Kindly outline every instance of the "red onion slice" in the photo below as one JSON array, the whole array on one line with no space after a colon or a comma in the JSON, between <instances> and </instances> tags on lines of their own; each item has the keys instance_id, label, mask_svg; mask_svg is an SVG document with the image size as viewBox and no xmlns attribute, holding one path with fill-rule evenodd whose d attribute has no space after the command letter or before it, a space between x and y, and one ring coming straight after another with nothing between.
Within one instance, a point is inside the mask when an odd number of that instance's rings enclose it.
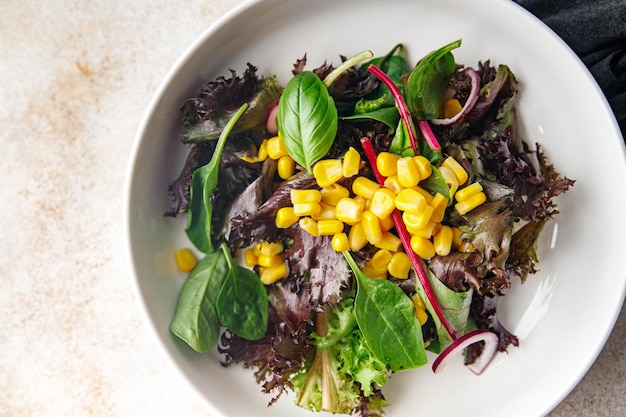
<instances>
[{"instance_id":1,"label":"red onion slice","mask_svg":"<svg viewBox=\"0 0 626 417\"><path fill-rule=\"evenodd\" d=\"M441 125L446 126L455 123L464 117L473 107L478 99L480 88L480 75L472 68L463 69L463 73L470 78L471 86L469 95L461 111L451 118L446 118L432 119L431 122L436 125Z\"/></svg>"},{"instance_id":2,"label":"red onion slice","mask_svg":"<svg viewBox=\"0 0 626 417\"><path fill-rule=\"evenodd\" d=\"M479 329L470 332L456 339L442 351L433 363L432 368L435 374L441 372L448 362L455 356L463 351L467 347L475 343L483 341L485 342L481 355L471 364L467 366L474 374L479 375L484 371L494 358L498 345L498 336L494 333L486 329Z\"/></svg>"},{"instance_id":3,"label":"red onion slice","mask_svg":"<svg viewBox=\"0 0 626 417\"><path fill-rule=\"evenodd\" d=\"M277 114L279 101L277 101L271 105L268 111L266 118L266 129L269 134L274 135L278 134Z\"/></svg>"}]
</instances>

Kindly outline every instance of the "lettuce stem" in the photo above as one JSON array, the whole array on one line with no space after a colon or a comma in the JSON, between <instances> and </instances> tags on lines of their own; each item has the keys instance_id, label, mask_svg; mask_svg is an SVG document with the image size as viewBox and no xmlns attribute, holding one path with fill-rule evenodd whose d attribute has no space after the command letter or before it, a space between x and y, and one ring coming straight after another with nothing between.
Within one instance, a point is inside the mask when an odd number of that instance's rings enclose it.
<instances>
[{"instance_id":1,"label":"lettuce stem","mask_svg":"<svg viewBox=\"0 0 626 417\"><path fill-rule=\"evenodd\" d=\"M347 70L360 62L373 57L373 51L367 50L359 53L355 55L343 62L336 68L329 73L326 77L323 82L326 87L329 88L337 78Z\"/></svg>"}]
</instances>

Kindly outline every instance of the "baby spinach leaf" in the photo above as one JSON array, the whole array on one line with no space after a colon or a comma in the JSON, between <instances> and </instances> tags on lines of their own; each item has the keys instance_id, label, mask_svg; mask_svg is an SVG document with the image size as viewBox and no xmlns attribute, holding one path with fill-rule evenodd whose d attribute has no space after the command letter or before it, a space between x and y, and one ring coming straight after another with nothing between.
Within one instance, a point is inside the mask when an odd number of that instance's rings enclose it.
<instances>
[{"instance_id":1,"label":"baby spinach leaf","mask_svg":"<svg viewBox=\"0 0 626 417\"><path fill-rule=\"evenodd\" d=\"M376 357L384 363L388 364L392 371L398 371L418 367L427 363L421 327L416 317L413 303L403 291L395 284L387 280L377 280L369 278L360 270L349 252L343 252L344 256L348 262L357 280L357 292L354 304L354 312L357 323L369 347Z\"/></svg>"},{"instance_id":2,"label":"baby spinach leaf","mask_svg":"<svg viewBox=\"0 0 626 417\"><path fill-rule=\"evenodd\" d=\"M430 176L424 180L420 181L419 186L430 192L431 194L435 195L440 192L443 196L449 197L450 193L450 188L447 184L445 180L439 170L434 166L432 166L432 172Z\"/></svg>"},{"instance_id":3,"label":"baby spinach leaf","mask_svg":"<svg viewBox=\"0 0 626 417\"><path fill-rule=\"evenodd\" d=\"M468 329L468 320L473 292L473 287L466 291L457 292L450 289L435 276L430 269L427 269L428 280L443 310L446 317L455 330L458 335L464 334ZM438 353L451 343L452 340L435 313L418 280L416 286L416 291L422 297L429 312L434 321L437 330L438 338L435 343L429 345L428 350Z\"/></svg>"},{"instance_id":4,"label":"baby spinach leaf","mask_svg":"<svg viewBox=\"0 0 626 417\"><path fill-rule=\"evenodd\" d=\"M399 111L394 107L384 107L371 111L363 113L357 113L353 115L348 116L344 116L339 119L344 120L361 121L370 120L374 120L386 124L390 129L390 133L393 133L400 119Z\"/></svg>"},{"instance_id":5,"label":"baby spinach leaf","mask_svg":"<svg viewBox=\"0 0 626 417\"><path fill-rule=\"evenodd\" d=\"M439 117L443 114L444 94L450 79L456 68L454 57L450 51L461 46L461 40L457 40L446 45L424 57L416 66L410 74L407 80L405 88L407 105L412 114L419 119L428 120Z\"/></svg>"},{"instance_id":6,"label":"baby spinach leaf","mask_svg":"<svg viewBox=\"0 0 626 417\"><path fill-rule=\"evenodd\" d=\"M280 131L289 155L311 174L313 164L326 155L333 143L336 135L338 122L338 113L333 99L321 79L314 73L310 71L303 71L294 76L288 83L280 99L278 108L277 119Z\"/></svg>"},{"instance_id":7,"label":"baby spinach leaf","mask_svg":"<svg viewBox=\"0 0 626 417\"><path fill-rule=\"evenodd\" d=\"M245 339L252 340L257 340L264 336L268 325L269 307L267 293L263 284L253 271L235 264L225 243L222 243L222 251L229 267L228 273L217 299L217 313L222 324L235 334Z\"/></svg>"},{"instance_id":8,"label":"baby spinach leaf","mask_svg":"<svg viewBox=\"0 0 626 417\"><path fill-rule=\"evenodd\" d=\"M198 263L188 276L180 291L176 309L173 319L170 325L170 331L198 352L204 352L210 350L217 343L220 331L220 323L216 309L216 300L228 272L228 265L222 251L210 251Z\"/></svg>"},{"instance_id":9,"label":"baby spinach leaf","mask_svg":"<svg viewBox=\"0 0 626 417\"><path fill-rule=\"evenodd\" d=\"M195 170L193 174L190 189L190 199L187 220L186 233L191 242L202 252L207 253L213 250L213 245L211 239L211 221L213 206L211 200L211 196L216 187L218 182L219 164L221 156L226 140L236 123L248 107L245 102L226 125L219 138L216 147L209 163Z\"/></svg>"}]
</instances>

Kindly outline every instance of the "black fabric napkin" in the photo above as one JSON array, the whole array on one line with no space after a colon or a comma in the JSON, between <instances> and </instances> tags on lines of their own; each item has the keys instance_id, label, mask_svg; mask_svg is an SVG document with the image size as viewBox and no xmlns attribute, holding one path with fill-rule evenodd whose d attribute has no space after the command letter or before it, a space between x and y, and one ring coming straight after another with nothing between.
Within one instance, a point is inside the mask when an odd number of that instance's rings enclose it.
<instances>
[{"instance_id":1,"label":"black fabric napkin","mask_svg":"<svg viewBox=\"0 0 626 417\"><path fill-rule=\"evenodd\" d=\"M614 112L622 133L626 141L626 0L513 0L541 20L563 39L578 56L588 68L602 90Z\"/></svg>"}]
</instances>

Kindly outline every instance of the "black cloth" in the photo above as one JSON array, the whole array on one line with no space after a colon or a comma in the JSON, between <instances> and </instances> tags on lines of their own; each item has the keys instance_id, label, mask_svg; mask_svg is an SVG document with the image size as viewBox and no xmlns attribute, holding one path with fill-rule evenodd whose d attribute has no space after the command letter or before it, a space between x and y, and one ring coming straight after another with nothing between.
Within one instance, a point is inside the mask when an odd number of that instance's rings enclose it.
<instances>
[{"instance_id":1,"label":"black cloth","mask_svg":"<svg viewBox=\"0 0 626 417\"><path fill-rule=\"evenodd\" d=\"M585 64L604 93L616 117L622 133L626 141L626 0L516 0L514 1L541 20L563 39Z\"/></svg>"}]
</instances>

